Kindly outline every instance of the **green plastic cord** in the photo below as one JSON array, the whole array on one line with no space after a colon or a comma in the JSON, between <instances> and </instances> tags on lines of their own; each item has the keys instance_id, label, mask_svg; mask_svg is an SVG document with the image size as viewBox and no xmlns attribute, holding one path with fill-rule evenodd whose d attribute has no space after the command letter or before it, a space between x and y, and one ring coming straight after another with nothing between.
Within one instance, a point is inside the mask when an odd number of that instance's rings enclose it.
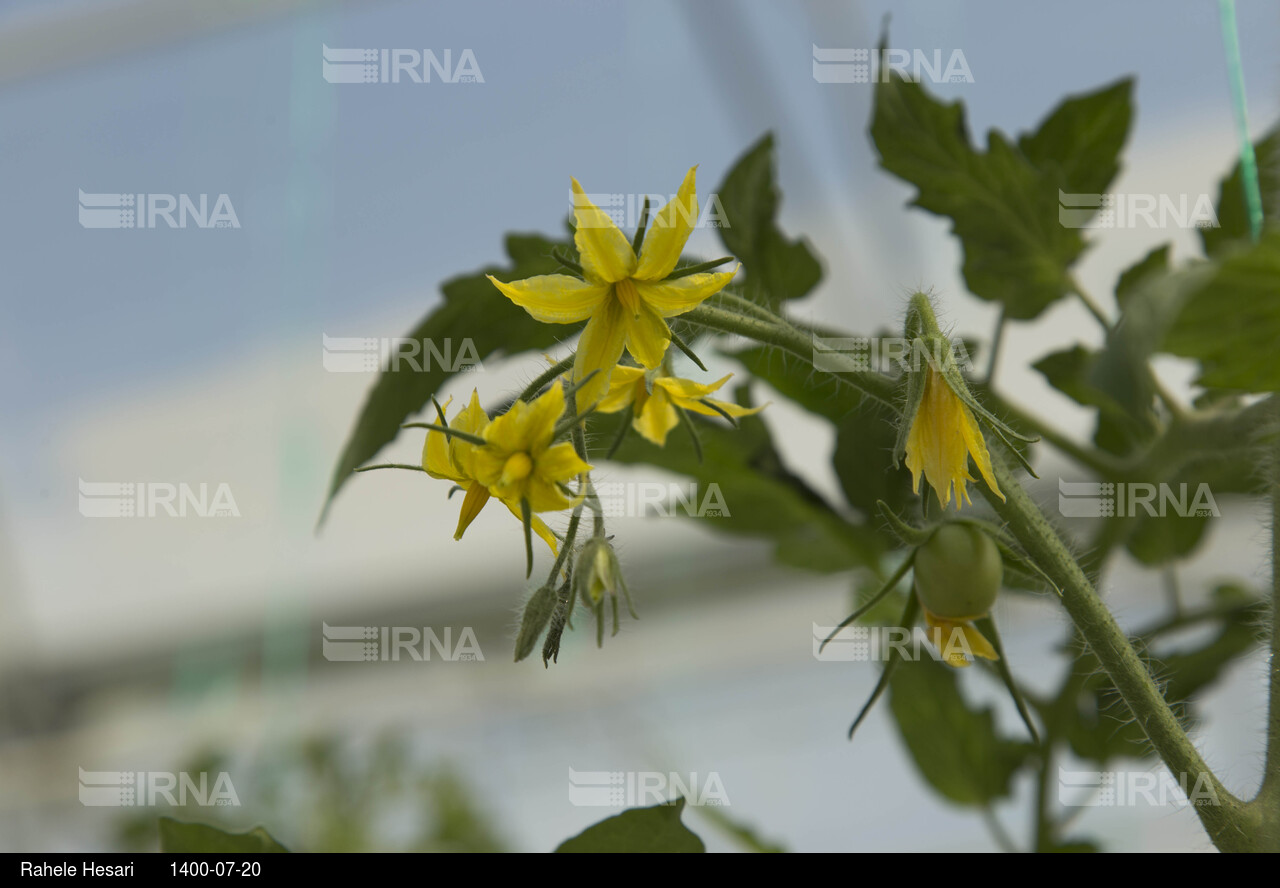
<instances>
[{"instance_id":1,"label":"green plastic cord","mask_svg":"<svg viewBox=\"0 0 1280 888\"><path fill-rule=\"evenodd\" d=\"M1244 193L1252 238L1255 242L1260 238L1263 221L1263 213L1256 158L1253 145L1249 137L1244 81L1235 12L1234 0L1219 0L1220 23L1222 31L1238 139L1240 143L1240 160Z\"/></svg>"}]
</instances>

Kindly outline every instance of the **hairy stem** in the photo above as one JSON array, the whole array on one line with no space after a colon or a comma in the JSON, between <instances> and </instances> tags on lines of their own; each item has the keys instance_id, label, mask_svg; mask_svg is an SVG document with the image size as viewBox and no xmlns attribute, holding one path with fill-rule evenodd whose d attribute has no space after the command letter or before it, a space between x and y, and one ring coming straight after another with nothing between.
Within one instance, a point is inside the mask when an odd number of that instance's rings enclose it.
<instances>
[{"instance_id":1,"label":"hairy stem","mask_svg":"<svg viewBox=\"0 0 1280 888\"><path fill-rule=\"evenodd\" d=\"M1267 746L1262 787L1254 803L1258 808L1266 841L1270 849L1280 848L1280 444L1273 443L1270 456L1271 541L1272 551L1272 583L1270 609L1270 650Z\"/></svg>"},{"instance_id":2,"label":"hairy stem","mask_svg":"<svg viewBox=\"0 0 1280 888\"><path fill-rule=\"evenodd\" d=\"M804 332L783 321L768 320L762 317L747 317L722 308L703 304L681 316L683 320L720 332L739 335L767 345L773 345L793 354L812 364L814 351L812 334ZM828 365L841 368L830 375L863 394L892 408L897 406L894 395L895 385L891 379L881 374L858 368L851 356L831 352L823 356Z\"/></svg>"},{"instance_id":3,"label":"hairy stem","mask_svg":"<svg viewBox=\"0 0 1280 888\"><path fill-rule=\"evenodd\" d=\"M1205 787L1218 803L1199 806L1195 809L1214 844L1221 850L1253 850L1256 838L1243 803L1227 791L1205 762L1160 691L1152 675L1063 542L1011 472L1002 453L991 452L996 481L1008 499L1002 501L985 483L977 486L1033 559L1052 577L1062 591L1062 600L1071 618L1160 757L1175 777L1185 777L1188 787Z\"/></svg>"}]
</instances>

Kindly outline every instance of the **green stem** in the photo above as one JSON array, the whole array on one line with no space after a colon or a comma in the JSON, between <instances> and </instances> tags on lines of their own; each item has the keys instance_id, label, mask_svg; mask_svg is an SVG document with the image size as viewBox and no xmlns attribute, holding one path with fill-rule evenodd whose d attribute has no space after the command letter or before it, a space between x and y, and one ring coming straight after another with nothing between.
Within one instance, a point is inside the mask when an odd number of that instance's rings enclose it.
<instances>
[{"instance_id":1,"label":"green stem","mask_svg":"<svg viewBox=\"0 0 1280 888\"><path fill-rule=\"evenodd\" d=\"M1054 772L1056 768L1056 760L1053 754L1053 738L1041 747L1041 756L1040 769L1037 775L1034 818L1034 833L1032 837L1032 848L1037 852L1045 852L1051 850L1056 844L1056 827L1050 806L1051 788L1054 784Z\"/></svg>"},{"instance_id":2,"label":"green stem","mask_svg":"<svg viewBox=\"0 0 1280 888\"><path fill-rule=\"evenodd\" d=\"M759 317L747 317L722 308L703 304L680 317L685 320L718 332L734 334L783 349L813 364L813 335L802 332L784 321L772 321ZM833 352L823 356L829 364L844 365L848 367L832 374L832 378L840 380L861 393L892 408L897 409L894 382L886 376L856 367L853 357Z\"/></svg>"},{"instance_id":3,"label":"green stem","mask_svg":"<svg viewBox=\"0 0 1280 888\"><path fill-rule=\"evenodd\" d=\"M1207 787L1219 804L1199 806L1195 809L1214 844L1221 850L1251 850L1256 836L1250 834L1250 819L1241 800L1230 794L1206 764L1165 699L1150 672L1061 539L1009 469L1003 453L993 450L991 454L996 481L1007 497L1002 501L985 483L978 488L1033 559L1055 580L1062 592L1062 600L1072 620L1135 717L1160 758L1176 777L1185 777L1188 786Z\"/></svg>"},{"instance_id":4,"label":"green stem","mask_svg":"<svg viewBox=\"0 0 1280 888\"><path fill-rule=\"evenodd\" d=\"M991 351L985 376L985 383L989 387L993 384L994 378L1003 341L1007 320L1006 308L1002 307L994 332L992 342L990 347Z\"/></svg>"},{"instance_id":5,"label":"green stem","mask_svg":"<svg viewBox=\"0 0 1280 888\"><path fill-rule=\"evenodd\" d=\"M726 288L720 291L711 298L707 303L716 306L723 305L731 309L737 309L756 318L775 323L784 324L789 323L781 317L767 308Z\"/></svg>"},{"instance_id":6,"label":"green stem","mask_svg":"<svg viewBox=\"0 0 1280 888\"><path fill-rule=\"evenodd\" d=\"M1111 332L1112 325L1099 305L1078 282L1072 277L1069 284L1071 290L1094 317L1106 332Z\"/></svg>"},{"instance_id":7,"label":"green stem","mask_svg":"<svg viewBox=\"0 0 1280 888\"><path fill-rule=\"evenodd\" d=\"M1065 455L1104 478L1116 477L1122 467L1120 462L1107 454L1090 449L1078 444L1061 432L1043 422L1031 414L1007 401L988 387L980 392L993 413L1010 422L1015 428L1028 429Z\"/></svg>"},{"instance_id":8,"label":"green stem","mask_svg":"<svg viewBox=\"0 0 1280 888\"><path fill-rule=\"evenodd\" d=\"M404 429L420 428L441 433L450 439L457 438L473 445L483 445L487 443L483 437L462 431L451 427L430 423L411 423L402 424L399 428Z\"/></svg>"},{"instance_id":9,"label":"green stem","mask_svg":"<svg viewBox=\"0 0 1280 888\"><path fill-rule=\"evenodd\" d=\"M572 367L575 359L575 355L570 355L550 367L528 385L517 399L527 402L547 385Z\"/></svg>"},{"instance_id":10,"label":"green stem","mask_svg":"<svg viewBox=\"0 0 1280 888\"><path fill-rule=\"evenodd\" d=\"M1273 444L1270 462L1271 476L1271 528L1272 572L1270 642L1269 701L1266 757L1262 786L1255 803L1259 808L1269 849L1280 847L1280 445Z\"/></svg>"}]
</instances>

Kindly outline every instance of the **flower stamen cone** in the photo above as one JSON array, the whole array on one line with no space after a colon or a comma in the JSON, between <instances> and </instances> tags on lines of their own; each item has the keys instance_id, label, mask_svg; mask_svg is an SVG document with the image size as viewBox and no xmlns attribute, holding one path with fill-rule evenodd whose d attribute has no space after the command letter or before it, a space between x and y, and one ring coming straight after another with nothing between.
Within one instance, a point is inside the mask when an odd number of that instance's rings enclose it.
<instances>
[{"instance_id":1,"label":"flower stamen cone","mask_svg":"<svg viewBox=\"0 0 1280 888\"><path fill-rule=\"evenodd\" d=\"M489 275L489 279L506 297L541 322L567 324L586 321L575 357L572 382L584 383L576 392L576 408L580 414L607 394L612 373L625 349L647 370L660 366L672 338L666 319L686 313L726 286L738 271L697 273L671 278L698 217L694 166L687 174L676 196L655 215L638 254L609 216L594 205L575 178L572 182L575 212L575 243L581 263L582 279L569 275L544 275L505 283Z\"/></svg>"},{"instance_id":2,"label":"flower stamen cone","mask_svg":"<svg viewBox=\"0 0 1280 888\"><path fill-rule=\"evenodd\" d=\"M477 445L440 431L430 430L424 442L421 467L433 478L451 481L465 492L454 536L454 540L461 540L466 530L478 516L493 495L489 487L479 481L476 475L476 455L479 449ZM482 435L491 422L480 404L477 391L473 390L469 404L447 422L444 416L453 400L451 398L440 410L439 424L471 435ZM531 528L549 547L554 555L558 551L558 545L554 534L544 522L535 518ZM518 500L508 501L502 501L516 518L521 518Z\"/></svg>"},{"instance_id":3,"label":"flower stamen cone","mask_svg":"<svg viewBox=\"0 0 1280 888\"><path fill-rule=\"evenodd\" d=\"M573 507L581 498L565 494L563 485L586 474L592 467L580 458L569 442L554 443L556 426L565 411L564 387L558 380L543 395L528 403L518 399L506 413L493 420L484 430L485 445L476 448L474 461L477 480L509 505L527 501L532 512L556 511Z\"/></svg>"}]
</instances>

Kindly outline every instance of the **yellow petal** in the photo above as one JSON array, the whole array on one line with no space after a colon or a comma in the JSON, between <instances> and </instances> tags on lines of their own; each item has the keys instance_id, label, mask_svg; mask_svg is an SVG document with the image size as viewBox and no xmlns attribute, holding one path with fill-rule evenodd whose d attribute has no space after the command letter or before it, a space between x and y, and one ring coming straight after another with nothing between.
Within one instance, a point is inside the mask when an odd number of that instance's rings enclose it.
<instances>
[{"instance_id":1,"label":"yellow petal","mask_svg":"<svg viewBox=\"0 0 1280 888\"><path fill-rule=\"evenodd\" d=\"M593 371L599 371L587 384L578 389L576 396L577 411L581 412L604 396L609 391L611 372L621 356L628 328L623 310L616 299L610 298L605 300L587 323L579 340L573 370L573 379L578 383Z\"/></svg>"},{"instance_id":2,"label":"yellow petal","mask_svg":"<svg viewBox=\"0 0 1280 888\"><path fill-rule=\"evenodd\" d=\"M707 398L697 399L673 398L673 403L691 412L709 416L726 415L736 418L757 414L768 406L770 402L750 409L734 403ZM719 410L714 409L710 405L715 405Z\"/></svg>"},{"instance_id":3,"label":"yellow petal","mask_svg":"<svg viewBox=\"0 0 1280 888\"><path fill-rule=\"evenodd\" d=\"M572 182L575 210L575 241L584 273L588 281L596 284L616 282L630 276L636 265L636 259L629 242L610 217L591 202L575 178Z\"/></svg>"},{"instance_id":4,"label":"yellow petal","mask_svg":"<svg viewBox=\"0 0 1280 888\"><path fill-rule=\"evenodd\" d=\"M638 362L648 369L656 369L662 362L671 340L670 330L666 322L647 305L640 302L636 313L628 318L627 349Z\"/></svg>"},{"instance_id":5,"label":"yellow petal","mask_svg":"<svg viewBox=\"0 0 1280 888\"><path fill-rule=\"evenodd\" d=\"M733 374L729 374L710 384L701 384L687 379L672 377L658 377L655 381L655 385L663 387L674 398L696 399L704 397L718 390L731 378Z\"/></svg>"},{"instance_id":6,"label":"yellow petal","mask_svg":"<svg viewBox=\"0 0 1280 888\"><path fill-rule=\"evenodd\" d=\"M646 439L659 446L664 446L667 435L679 422L677 414L664 389L655 386L652 394L633 421L633 427Z\"/></svg>"},{"instance_id":7,"label":"yellow petal","mask_svg":"<svg viewBox=\"0 0 1280 888\"><path fill-rule=\"evenodd\" d=\"M484 428L488 423L488 417L481 405L478 396L478 390L474 389L467 406L450 422L450 427L472 434L481 434Z\"/></svg>"},{"instance_id":8,"label":"yellow petal","mask_svg":"<svg viewBox=\"0 0 1280 888\"><path fill-rule=\"evenodd\" d=\"M589 317L608 293L608 285L588 283L571 276L558 274L537 276L507 283L498 280L490 274L486 277L511 301L526 310L532 317L541 322L566 324L582 321Z\"/></svg>"},{"instance_id":9,"label":"yellow petal","mask_svg":"<svg viewBox=\"0 0 1280 888\"><path fill-rule=\"evenodd\" d=\"M526 459L534 457L551 443L555 425L564 412L564 389L558 379L545 393L530 403L516 401L506 413L494 419L484 430L485 446L476 448L474 458L475 475L491 487L507 472L507 463L515 455L524 454Z\"/></svg>"},{"instance_id":10,"label":"yellow petal","mask_svg":"<svg viewBox=\"0 0 1280 888\"><path fill-rule=\"evenodd\" d=\"M522 418L524 449L536 456L551 443L556 424L565 412L565 398L563 384L558 379L545 393L529 404Z\"/></svg>"},{"instance_id":11,"label":"yellow petal","mask_svg":"<svg viewBox=\"0 0 1280 888\"><path fill-rule=\"evenodd\" d=\"M510 453L493 444L476 448L473 459L473 470L476 480L490 489L491 493L497 493L496 486L501 477L503 468ZM498 417L491 426L489 432L492 432L492 426L502 421L504 417Z\"/></svg>"},{"instance_id":12,"label":"yellow petal","mask_svg":"<svg viewBox=\"0 0 1280 888\"><path fill-rule=\"evenodd\" d=\"M479 401L478 392L474 389L468 405L450 422L450 427L471 434L482 435L489 422L488 417ZM476 445L456 437L449 437L448 452L450 461L457 475L469 479L474 477L473 462Z\"/></svg>"},{"instance_id":13,"label":"yellow petal","mask_svg":"<svg viewBox=\"0 0 1280 888\"><path fill-rule=\"evenodd\" d=\"M634 276L639 280L660 281L668 276L679 261L685 245L700 215L696 194L695 182L696 165L688 172L675 198L668 202L652 219L644 240Z\"/></svg>"},{"instance_id":14,"label":"yellow petal","mask_svg":"<svg viewBox=\"0 0 1280 888\"><path fill-rule=\"evenodd\" d=\"M973 458L983 478L991 489L1003 502L1006 498L1000 490L994 476L989 452L984 438L971 410L966 405L963 409L966 419L963 429L963 435L967 449Z\"/></svg>"},{"instance_id":15,"label":"yellow petal","mask_svg":"<svg viewBox=\"0 0 1280 888\"><path fill-rule=\"evenodd\" d=\"M641 298L662 317L670 317L682 314L695 307L729 283L737 272L736 268L729 272L705 272L660 282L636 281L636 286Z\"/></svg>"},{"instance_id":16,"label":"yellow petal","mask_svg":"<svg viewBox=\"0 0 1280 888\"><path fill-rule=\"evenodd\" d=\"M545 450L537 459L533 470L537 477L552 483L569 481L584 473L591 471L593 467L581 459L572 445L566 442L562 442Z\"/></svg>"},{"instance_id":17,"label":"yellow petal","mask_svg":"<svg viewBox=\"0 0 1280 888\"><path fill-rule=\"evenodd\" d=\"M531 511L536 512L558 511L574 507L585 497L581 496L575 497L566 495L559 487L540 477L530 477L524 494L529 501Z\"/></svg>"},{"instance_id":18,"label":"yellow petal","mask_svg":"<svg viewBox=\"0 0 1280 888\"><path fill-rule=\"evenodd\" d=\"M620 411L636 401L638 393L637 386L643 387L644 369L619 365L613 369L608 393L596 406L597 412L612 413Z\"/></svg>"},{"instance_id":19,"label":"yellow petal","mask_svg":"<svg viewBox=\"0 0 1280 888\"><path fill-rule=\"evenodd\" d=\"M467 488L463 502L454 536L454 540L461 540L466 529L478 515L490 497L490 492L485 486L476 482L471 482Z\"/></svg>"},{"instance_id":20,"label":"yellow petal","mask_svg":"<svg viewBox=\"0 0 1280 888\"><path fill-rule=\"evenodd\" d=\"M969 620L952 620L936 616L924 609L925 620L932 640L947 664L958 668L970 665L968 657L979 657L990 660L999 660L998 655L992 645L972 624Z\"/></svg>"},{"instance_id":21,"label":"yellow petal","mask_svg":"<svg viewBox=\"0 0 1280 888\"><path fill-rule=\"evenodd\" d=\"M949 505L954 486L958 505L969 501L965 482L974 480L968 471L968 447L965 436L966 423L972 422L972 415L937 372L929 369L922 399L909 431L906 446L906 463L913 475L913 488L918 494L921 475L933 488L943 508Z\"/></svg>"},{"instance_id":22,"label":"yellow petal","mask_svg":"<svg viewBox=\"0 0 1280 888\"><path fill-rule=\"evenodd\" d=\"M686 379L670 377L661 377L655 380L655 387L661 387L669 394L673 403L689 411L709 416L725 414L736 418L755 414L767 407L769 403L748 409L738 404L705 397L720 389L733 375L729 374L710 384L701 384ZM710 405L715 405L719 410L713 409Z\"/></svg>"},{"instance_id":23,"label":"yellow petal","mask_svg":"<svg viewBox=\"0 0 1280 888\"><path fill-rule=\"evenodd\" d=\"M428 431L424 444L422 456L422 465L425 471L433 478L444 480L460 481L465 479L459 478L450 460L447 436L440 432ZM451 397L442 407L446 414L452 399ZM432 422L438 424L440 420L440 416L434 416Z\"/></svg>"}]
</instances>

